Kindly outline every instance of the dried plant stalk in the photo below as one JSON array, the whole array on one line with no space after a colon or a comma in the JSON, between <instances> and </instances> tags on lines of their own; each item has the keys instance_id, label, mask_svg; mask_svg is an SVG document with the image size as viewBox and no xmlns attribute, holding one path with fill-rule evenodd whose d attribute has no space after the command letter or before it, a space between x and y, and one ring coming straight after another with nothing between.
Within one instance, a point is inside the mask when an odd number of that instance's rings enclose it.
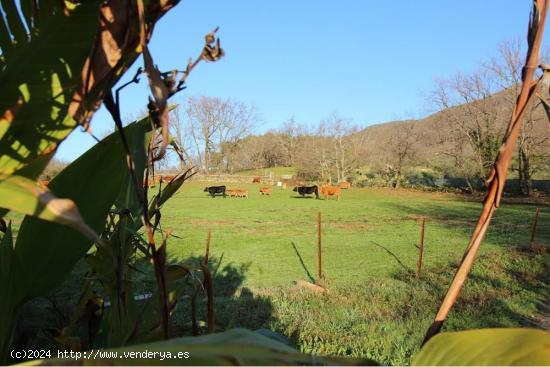
<instances>
[{"instance_id":1,"label":"dried plant stalk","mask_svg":"<svg viewBox=\"0 0 550 367\"><path fill-rule=\"evenodd\" d=\"M202 269L204 277L204 285L207 295L207 323L208 333L210 334L214 332L214 302L213 287L213 283L211 274L207 265L201 264Z\"/></svg>"},{"instance_id":2,"label":"dried plant stalk","mask_svg":"<svg viewBox=\"0 0 550 367\"><path fill-rule=\"evenodd\" d=\"M508 169L521 127L521 119L524 112L537 94L540 87L540 80L533 82L535 72L539 62L540 47L542 40L548 7L548 0L535 0L530 18L528 32L528 47L525 66L523 70L521 91L516 102L508 127L489 178L487 182L488 190L477 224L460 265L435 318L426 335L423 344L439 332L452 307L456 301L458 295L472 267L478 250L482 242L494 212L499 206L505 184Z\"/></svg>"}]
</instances>

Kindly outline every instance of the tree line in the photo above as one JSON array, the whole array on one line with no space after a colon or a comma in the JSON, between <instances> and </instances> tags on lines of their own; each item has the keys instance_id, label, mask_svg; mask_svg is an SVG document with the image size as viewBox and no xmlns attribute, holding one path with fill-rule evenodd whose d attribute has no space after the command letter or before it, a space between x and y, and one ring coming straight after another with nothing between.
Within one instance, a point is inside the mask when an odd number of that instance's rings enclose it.
<instances>
[{"instance_id":1,"label":"tree line","mask_svg":"<svg viewBox=\"0 0 550 367\"><path fill-rule=\"evenodd\" d=\"M297 168L300 177L307 180L324 179L343 181L356 169L360 167L361 148L364 144L364 135L360 133L361 129L350 120L334 113L316 124L298 123L292 118L284 122L280 128L271 130L263 134L252 133L261 121L255 108L242 102L214 97L201 96L188 99L186 106L175 110L172 115L174 135L188 163L193 164L200 168L204 174L215 173L234 173L245 170L283 166L292 166Z\"/></svg>"},{"instance_id":2,"label":"tree line","mask_svg":"<svg viewBox=\"0 0 550 367\"><path fill-rule=\"evenodd\" d=\"M205 96L192 97L171 112L171 133L184 160L181 165L196 165L203 174L224 173L236 173L244 170L285 166L296 167L300 179L339 182L346 180L398 187L412 175L454 176L464 178L472 192L476 189L476 184L485 179L494 161L519 92L524 52L519 41L509 41L501 44L497 55L481 62L476 69L468 73L460 72L448 78L435 79L427 100L436 112L425 119L383 124L364 128L338 113L334 113L315 123L296 122L292 117L278 127L261 134L256 133L262 118L253 106L236 100ZM533 177L550 178L550 128L541 103L538 99L525 114L510 174L518 178L523 195L531 195ZM53 160L43 176L46 180L52 178L66 163ZM166 168L176 160L168 159L160 162L161 168Z\"/></svg>"}]
</instances>

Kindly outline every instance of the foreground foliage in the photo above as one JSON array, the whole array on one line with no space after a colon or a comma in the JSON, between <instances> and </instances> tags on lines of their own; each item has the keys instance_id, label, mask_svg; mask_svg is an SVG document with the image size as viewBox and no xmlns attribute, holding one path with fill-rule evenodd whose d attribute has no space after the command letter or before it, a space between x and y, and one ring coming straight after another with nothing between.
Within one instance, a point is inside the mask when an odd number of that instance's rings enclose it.
<instances>
[{"instance_id":1,"label":"foreground foliage","mask_svg":"<svg viewBox=\"0 0 550 367\"><path fill-rule=\"evenodd\" d=\"M137 1L141 5L139 21L135 16L135 4L131 1L58 1L41 0L30 3L22 1L3 3L4 16L0 17L0 79L2 86L0 95L0 220L11 210L26 215L14 240L10 226L5 228L3 219L1 228L5 233L2 238L0 253L0 322L0 363L6 360L13 337L16 314L23 303L34 297L47 294L67 277L77 261L85 255L94 242L100 249L104 244L97 234L103 229L108 213L122 188L127 187L130 174L128 165L139 172L134 189L141 185L150 138L145 132L158 128L148 118L120 132L124 145L120 144L119 136L114 135L100 142L90 151L61 172L47 187L39 187L35 182L53 156L61 142L79 125L88 131L91 117L104 100L113 102L111 89L140 53L146 51L146 41L158 19L179 1ZM167 114L166 97L161 101L155 93L155 102L161 105L160 111ZM150 66L147 71L150 78L160 72ZM164 145L168 144L168 137L164 134Z\"/></svg>"},{"instance_id":2,"label":"foreground foliage","mask_svg":"<svg viewBox=\"0 0 550 367\"><path fill-rule=\"evenodd\" d=\"M195 338L184 338L117 349L88 352L85 357L79 357L71 359L55 359L30 361L24 365L162 365L379 365L375 361L368 359L361 359L330 357L319 357L299 353L285 344L257 332L253 332L243 329L234 329L223 333ZM443 333L435 337L415 356L414 365L544 365L550 361L550 349L547 344L550 340L550 334L538 330L528 329L482 329L451 333Z\"/></svg>"}]
</instances>

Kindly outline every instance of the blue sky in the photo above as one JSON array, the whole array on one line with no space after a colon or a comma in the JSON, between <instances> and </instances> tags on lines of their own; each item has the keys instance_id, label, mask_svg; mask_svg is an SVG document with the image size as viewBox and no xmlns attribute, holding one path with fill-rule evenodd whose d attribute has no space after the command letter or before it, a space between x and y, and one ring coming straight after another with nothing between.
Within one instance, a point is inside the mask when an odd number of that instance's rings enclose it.
<instances>
[{"instance_id":1,"label":"blue sky","mask_svg":"<svg viewBox=\"0 0 550 367\"><path fill-rule=\"evenodd\" d=\"M335 111L362 126L398 119L417 118L433 111L425 96L433 86L433 77L448 77L459 71L470 72L482 61L496 54L500 42L520 37L524 39L532 2L528 0L380 1L361 0L349 1L280 0L274 1L183 0L156 25L150 47L156 62L162 70L183 69L189 57L195 57L201 51L205 34L217 26L226 57L217 63L200 63L187 80L188 88L173 98L172 102L184 104L188 96L204 95L235 99L254 105L263 120L257 132L275 128L291 117L301 123L315 123ZM145 109L147 98L147 83L144 77L140 83L125 90L122 96L122 116L134 116ZM59 148L56 158L72 161L95 143L91 137L77 129ZM103 108L92 119L94 134L101 136L113 127L113 122ZM127 81L142 62L140 57L122 81Z\"/></svg>"}]
</instances>

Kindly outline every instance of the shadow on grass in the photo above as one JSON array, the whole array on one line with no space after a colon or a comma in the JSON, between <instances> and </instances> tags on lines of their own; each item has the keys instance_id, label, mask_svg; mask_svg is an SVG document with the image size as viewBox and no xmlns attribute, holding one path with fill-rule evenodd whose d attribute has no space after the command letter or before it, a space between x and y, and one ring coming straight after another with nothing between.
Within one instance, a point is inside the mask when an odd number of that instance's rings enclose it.
<instances>
[{"instance_id":1,"label":"shadow on grass","mask_svg":"<svg viewBox=\"0 0 550 367\"><path fill-rule=\"evenodd\" d=\"M411 269L407 266L391 251L387 248L381 245L374 241L371 241L371 243L378 247L382 249L395 259L399 265L403 268L404 271L408 272L408 274L413 273L413 270Z\"/></svg>"},{"instance_id":2,"label":"shadow on grass","mask_svg":"<svg viewBox=\"0 0 550 367\"><path fill-rule=\"evenodd\" d=\"M211 257L207 263L212 273L214 296L215 331L222 331L230 328L241 327L254 330L268 326L272 320L273 306L269 297L256 294L253 290L242 286L246 278L246 274L252 263L238 264L229 263L223 264L223 254L219 259ZM174 325L188 325L191 321L191 299L179 303L174 320ZM206 296L203 292L197 299L197 319L203 321L207 320L207 301ZM188 258L185 262L189 264L198 264L205 260L203 256ZM181 332L178 336L190 335L189 330L181 327ZM203 327L202 332L206 331Z\"/></svg>"},{"instance_id":3,"label":"shadow on grass","mask_svg":"<svg viewBox=\"0 0 550 367\"><path fill-rule=\"evenodd\" d=\"M242 286L251 263L241 264L223 263L223 254L220 258L210 257L208 263L212 277L214 293L214 317L215 331L222 331L229 328L240 327L255 329L268 327L272 319L273 309L271 301L268 297L255 294L253 290ZM73 315L80 293L84 277L88 268L83 264L74 270L69 279L58 289L46 297L32 300L24 306L19 316L14 348L23 349L56 349L56 343L54 339L68 323ZM193 288L190 283L185 289L183 295L178 301L171 320L171 337L188 336L193 335L192 299L196 289L196 318L199 334L206 334L207 306L207 294L202 288L202 275L198 271L197 276L199 288ZM140 260L134 264L133 281L134 296L139 298L136 302L138 310L143 308L150 296L156 290L156 281L153 268L148 261ZM187 259L183 263L198 269L204 258L200 256ZM79 328L79 332L86 336L88 326L84 323ZM102 288L98 287L97 294L108 301ZM101 343L104 339L98 337L99 343L93 347L110 347ZM111 308L106 307L104 313L104 323ZM82 338L83 350L87 348L87 341ZM182 262L172 259L166 262L173 264Z\"/></svg>"},{"instance_id":4,"label":"shadow on grass","mask_svg":"<svg viewBox=\"0 0 550 367\"><path fill-rule=\"evenodd\" d=\"M294 242L291 242L291 244L298 258L300 263L306 274L308 278L311 283L315 284L316 282L314 278L311 274L304 262L302 257L297 248Z\"/></svg>"},{"instance_id":5,"label":"shadow on grass","mask_svg":"<svg viewBox=\"0 0 550 367\"><path fill-rule=\"evenodd\" d=\"M465 207L446 202L434 203L426 203L420 206L408 205L401 203L386 203L397 213L404 215L398 221L417 219L421 217L427 217L426 224L428 228L432 222L459 232L469 237L472 233L482 208L481 203L475 205L466 201L460 203L469 203ZM489 235L498 242L508 245L516 245L520 243L528 244L534 213L534 206L525 204L507 203L496 211L489 227ZM550 242L550 229L544 225L540 225L537 229L537 240L546 243ZM542 221L547 218L541 215Z\"/></svg>"},{"instance_id":6,"label":"shadow on grass","mask_svg":"<svg viewBox=\"0 0 550 367\"><path fill-rule=\"evenodd\" d=\"M548 285L550 281L550 255L539 255L513 250L505 252L492 251L479 256L445 324L443 331L454 331L479 328L520 327L548 328L547 322L550 318L549 309L545 306L550 298L550 289ZM435 315L452 280L459 262L451 262L446 266L426 268L419 280L406 271L398 271L391 276L407 284L407 300L417 308L420 314ZM537 309L534 317L532 309ZM407 309L407 305L398 306Z\"/></svg>"}]
</instances>

